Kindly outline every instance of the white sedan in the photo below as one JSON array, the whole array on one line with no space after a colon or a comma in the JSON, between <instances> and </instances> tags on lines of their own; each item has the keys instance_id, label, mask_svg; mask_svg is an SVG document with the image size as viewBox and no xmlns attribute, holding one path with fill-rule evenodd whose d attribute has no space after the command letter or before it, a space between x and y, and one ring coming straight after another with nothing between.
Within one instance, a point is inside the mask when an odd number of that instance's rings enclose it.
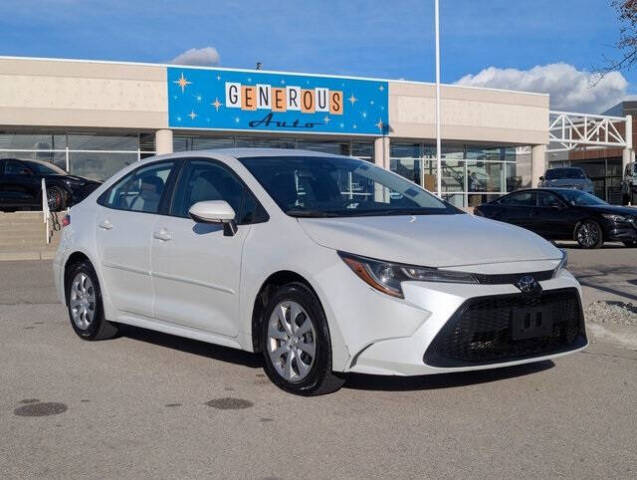
<instances>
[{"instance_id":1,"label":"white sedan","mask_svg":"<svg viewBox=\"0 0 637 480\"><path fill-rule=\"evenodd\" d=\"M55 280L60 299L67 305L72 327L82 339L95 340L113 337L122 323L263 354L264 368L272 382L291 393L314 395L333 391L343 384L346 372L388 375L421 375L500 367L552 358L584 348L587 343L578 282L565 268L565 254L543 239L521 228L469 215L395 174L358 159L296 150L241 149L187 152L151 158L125 168L70 211L54 263Z\"/></svg>"}]
</instances>

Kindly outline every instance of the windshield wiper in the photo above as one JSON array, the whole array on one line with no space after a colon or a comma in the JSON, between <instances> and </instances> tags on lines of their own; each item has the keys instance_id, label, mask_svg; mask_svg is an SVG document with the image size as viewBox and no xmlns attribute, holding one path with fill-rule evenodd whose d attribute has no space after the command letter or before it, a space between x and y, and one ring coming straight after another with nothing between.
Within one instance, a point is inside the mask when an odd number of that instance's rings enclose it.
<instances>
[{"instance_id":1,"label":"windshield wiper","mask_svg":"<svg viewBox=\"0 0 637 480\"><path fill-rule=\"evenodd\" d=\"M319 218L336 217L340 215L334 213L316 210L292 209L285 211L286 214L293 217L306 218Z\"/></svg>"}]
</instances>

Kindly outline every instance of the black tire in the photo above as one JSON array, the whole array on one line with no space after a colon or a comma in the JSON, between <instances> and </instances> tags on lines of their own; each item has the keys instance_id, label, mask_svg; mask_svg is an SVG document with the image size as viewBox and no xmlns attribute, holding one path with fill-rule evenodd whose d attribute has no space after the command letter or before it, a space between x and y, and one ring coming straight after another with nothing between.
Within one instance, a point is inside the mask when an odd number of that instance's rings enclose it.
<instances>
[{"instance_id":1,"label":"black tire","mask_svg":"<svg viewBox=\"0 0 637 480\"><path fill-rule=\"evenodd\" d=\"M53 186L47 190L47 194L49 207L51 211L56 212L62 211L66 206L66 197L65 192L58 187Z\"/></svg>"},{"instance_id":2,"label":"black tire","mask_svg":"<svg viewBox=\"0 0 637 480\"><path fill-rule=\"evenodd\" d=\"M636 248L637 246L637 241L626 241L622 243L629 248Z\"/></svg>"},{"instance_id":3,"label":"black tire","mask_svg":"<svg viewBox=\"0 0 637 480\"><path fill-rule=\"evenodd\" d=\"M593 220L585 220L576 227L575 234L575 238L581 248L588 249L598 249L603 243L603 232L599 224Z\"/></svg>"},{"instance_id":4,"label":"black tire","mask_svg":"<svg viewBox=\"0 0 637 480\"><path fill-rule=\"evenodd\" d=\"M285 391L298 395L313 396L330 393L339 389L345 381L343 375L338 375L332 371L332 352L329 331L326 318L320 302L314 293L304 283L294 282L282 286L272 295L264 312L261 324L261 338L265 372L273 383ZM301 306L307 313L316 334L314 341L316 345L316 352L313 363L307 376L298 382L290 382L278 372L273 363L268 350L269 346L268 325L274 309L282 303L290 301L294 302Z\"/></svg>"},{"instance_id":5,"label":"black tire","mask_svg":"<svg viewBox=\"0 0 637 480\"><path fill-rule=\"evenodd\" d=\"M71 325L76 334L81 338L88 341L92 341L103 340L115 337L118 333L118 329L117 325L110 322L105 319L101 292L97 276L90 262L83 261L70 266L66 279L66 301ZM71 303L72 297L73 284L82 274L90 279L94 296L93 309L93 318L86 328L81 328L75 321Z\"/></svg>"}]
</instances>

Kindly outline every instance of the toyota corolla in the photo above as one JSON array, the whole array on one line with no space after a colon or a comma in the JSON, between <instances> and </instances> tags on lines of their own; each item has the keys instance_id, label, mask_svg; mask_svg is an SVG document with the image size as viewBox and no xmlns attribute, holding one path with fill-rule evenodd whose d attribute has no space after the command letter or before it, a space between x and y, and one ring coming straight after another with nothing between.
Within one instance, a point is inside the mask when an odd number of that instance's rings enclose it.
<instances>
[{"instance_id":1,"label":"toyota corolla","mask_svg":"<svg viewBox=\"0 0 637 480\"><path fill-rule=\"evenodd\" d=\"M587 343L578 282L565 268L565 254L535 234L518 227L467 214L392 172L355 158L291 150L249 149L189 152L157 157L130 165L70 210L53 267L59 299L67 305L72 329L85 341L114 337L122 323L262 354L265 371L276 385L294 394L313 395L334 391L342 385L348 372L401 376L455 372L508 366L553 358L584 348Z\"/></svg>"}]
</instances>

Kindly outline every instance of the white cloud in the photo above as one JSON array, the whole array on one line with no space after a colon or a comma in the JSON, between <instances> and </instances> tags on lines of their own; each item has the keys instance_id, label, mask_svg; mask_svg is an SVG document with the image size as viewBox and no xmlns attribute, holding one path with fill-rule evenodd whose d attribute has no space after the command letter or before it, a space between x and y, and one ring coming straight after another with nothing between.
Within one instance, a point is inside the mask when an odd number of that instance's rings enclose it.
<instances>
[{"instance_id":1,"label":"white cloud","mask_svg":"<svg viewBox=\"0 0 637 480\"><path fill-rule=\"evenodd\" d=\"M625 99L628 82L620 72L610 72L601 79L594 73L578 70L574 66L564 63L556 63L536 66L528 70L519 70L511 68L502 69L494 67L487 68L475 75L466 75L455 83L462 85L497 88L545 93L550 93L551 109L579 112L600 113Z\"/></svg>"},{"instance_id":2,"label":"white cloud","mask_svg":"<svg viewBox=\"0 0 637 480\"><path fill-rule=\"evenodd\" d=\"M194 48L190 49L178 55L169 62L173 64L201 66L210 66L219 64L220 57L218 51L213 47L198 48L200 49Z\"/></svg>"}]
</instances>

